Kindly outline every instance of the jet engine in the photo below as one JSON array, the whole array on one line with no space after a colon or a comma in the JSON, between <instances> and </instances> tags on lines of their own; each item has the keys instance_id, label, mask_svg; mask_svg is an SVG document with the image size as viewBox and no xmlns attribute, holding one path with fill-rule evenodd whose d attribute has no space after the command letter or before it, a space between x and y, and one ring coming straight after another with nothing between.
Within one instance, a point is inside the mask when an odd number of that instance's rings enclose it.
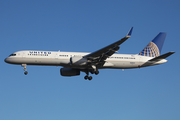
<instances>
[{"instance_id":1,"label":"jet engine","mask_svg":"<svg viewBox=\"0 0 180 120\"><path fill-rule=\"evenodd\" d=\"M65 68L61 68L60 70L60 74L63 76L75 76L80 75L80 70L79 69Z\"/></svg>"},{"instance_id":2,"label":"jet engine","mask_svg":"<svg viewBox=\"0 0 180 120\"><path fill-rule=\"evenodd\" d=\"M75 57L71 57L70 60L71 65L86 65L87 63L87 59L82 57L83 56L73 56Z\"/></svg>"}]
</instances>

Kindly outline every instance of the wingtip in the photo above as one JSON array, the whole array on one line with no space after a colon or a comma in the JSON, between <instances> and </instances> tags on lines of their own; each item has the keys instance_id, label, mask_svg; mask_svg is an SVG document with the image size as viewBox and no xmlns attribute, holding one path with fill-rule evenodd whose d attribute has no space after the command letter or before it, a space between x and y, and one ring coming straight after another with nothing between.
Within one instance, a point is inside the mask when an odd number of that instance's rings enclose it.
<instances>
[{"instance_id":1,"label":"wingtip","mask_svg":"<svg viewBox=\"0 0 180 120\"><path fill-rule=\"evenodd\" d=\"M132 26L131 28L126 36L127 37L131 37L132 32L133 28Z\"/></svg>"},{"instance_id":2,"label":"wingtip","mask_svg":"<svg viewBox=\"0 0 180 120\"><path fill-rule=\"evenodd\" d=\"M174 51L169 52L173 54L176 52Z\"/></svg>"}]
</instances>

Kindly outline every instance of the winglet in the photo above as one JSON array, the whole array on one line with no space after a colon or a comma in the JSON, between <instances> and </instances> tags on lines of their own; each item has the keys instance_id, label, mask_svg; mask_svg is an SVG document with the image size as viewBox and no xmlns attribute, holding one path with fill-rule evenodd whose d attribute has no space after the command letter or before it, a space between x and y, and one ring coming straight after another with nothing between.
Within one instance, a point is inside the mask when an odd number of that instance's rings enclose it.
<instances>
[{"instance_id":1,"label":"winglet","mask_svg":"<svg viewBox=\"0 0 180 120\"><path fill-rule=\"evenodd\" d=\"M132 26L131 28L126 36L126 37L130 38L128 37L131 37L132 32L133 28Z\"/></svg>"}]
</instances>

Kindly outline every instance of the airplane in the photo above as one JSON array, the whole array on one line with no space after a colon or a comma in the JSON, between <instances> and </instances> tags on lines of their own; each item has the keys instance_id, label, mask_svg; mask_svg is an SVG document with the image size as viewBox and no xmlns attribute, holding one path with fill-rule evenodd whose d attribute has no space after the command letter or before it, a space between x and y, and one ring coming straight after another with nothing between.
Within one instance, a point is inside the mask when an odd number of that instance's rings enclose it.
<instances>
[{"instance_id":1,"label":"airplane","mask_svg":"<svg viewBox=\"0 0 180 120\"><path fill-rule=\"evenodd\" d=\"M56 66L60 66L64 67L60 69L60 74L63 76L67 76L67 77L80 75L81 72L85 72L86 74L84 78L86 80L92 80L92 76L89 75L89 73L97 75L99 74L99 69L125 69L138 68L145 67L162 64L167 62L166 58L176 52L169 52L162 55L160 55L161 51L166 35L166 33L160 32L139 54L114 54L120 49L120 45L124 42L129 38L130 38L132 33L133 27L129 30L129 31L127 35L123 38L101 49L91 53L79 52L72 52L50 51L43 51L33 50L19 51L15 52L8 57L4 60L6 63L20 65L25 68L23 69L26 76L28 74L27 69L27 65L35 65Z\"/></svg>"}]
</instances>

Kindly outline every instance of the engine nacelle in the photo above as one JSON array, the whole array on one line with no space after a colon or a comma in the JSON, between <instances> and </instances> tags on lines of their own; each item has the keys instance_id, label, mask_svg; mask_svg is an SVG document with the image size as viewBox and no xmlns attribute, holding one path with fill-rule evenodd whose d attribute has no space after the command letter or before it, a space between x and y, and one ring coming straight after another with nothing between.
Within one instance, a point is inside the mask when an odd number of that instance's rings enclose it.
<instances>
[{"instance_id":1,"label":"engine nacelle","mask_svg":"<svg viewBox=\"0 0 180 120\"><path fill-rule=\"evenodd\" d=\"M82 57L83 56L75 56L70 58L70 63L73 65L86 65L87 63L87 59Z\"/></svg>"},{"instance_id":2,"label":"engine nacelle","mask_svg":"<svg viewBox=\"0 0 180 120\"><path fill-rule=\"evenodd\" d=\"M79 69L65 68L61 68L60 70L60 74L63 76L75 76L80 75L80 70Z\"/></svg>"}]
</instances>

